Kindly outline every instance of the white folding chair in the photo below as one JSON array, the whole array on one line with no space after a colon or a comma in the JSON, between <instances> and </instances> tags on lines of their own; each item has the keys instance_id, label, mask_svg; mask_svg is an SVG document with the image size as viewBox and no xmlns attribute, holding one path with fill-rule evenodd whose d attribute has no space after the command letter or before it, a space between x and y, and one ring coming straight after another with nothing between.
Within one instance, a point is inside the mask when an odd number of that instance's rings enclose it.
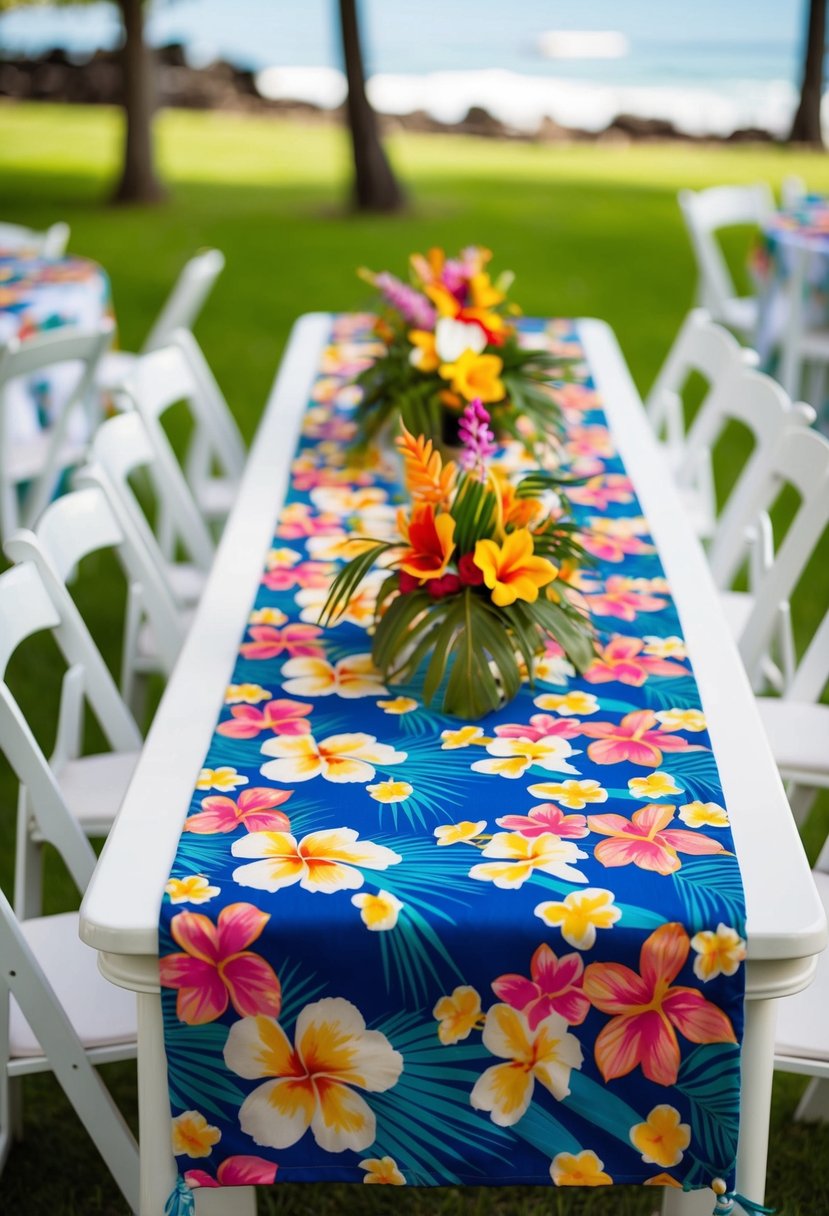
<instances>
[{"instance_id":1,"label":"white folding chair","mask_svg":"<svg viewBox=\"0 0 829 1216\"><path fill-rule=\"evenodd\" d=\"M180 624L185 631L200 595L214 556L214 544L171 449L162 433L163 443L153 442L139 413L132 412L109 419L99 427L90 447L90 463L77 471L74 481L78 487L97 486L103 490L126 537L134 538L154 563L178 611ZM138 584L131 584L127 602L122 674L122 694L131 705L136 692L136 678L163 670L153 626L147 619L147 607ZM172 532L191 559L182 561L167 559L131 485L130 478L145 473L157 506L157 518L169 520Z\"/></svg>"},{"instance_id":2,"label":"white folding chair","mask_svg":"<svg viewBox=\"0 0 829 1216\"><path fill-rule=\"evenodd\" d=\"M682 393L691 375L700 376L706 383L705 394L699 408L704 409L708 398L734 368L756 366L758 358L755 352L741 346L730 332L712 320L704 309L696 308L687 315L646 399L645 405L649 420L671 467L675 472L685 457L687 427ZM708 452L692 486L686 478L683 489L686 505L699 535L706 538L711 534L717 511L710 457Z\"/></svg>"},{"instance_id":3,"label":"white folding chair","mask_svg":"<svg viewBox=\"0 0 829 1216\"><path fill-rule=\"evenodd\" d=\"M791 174L784 177L781 184L781 204L784 209L793 209L802 202L807 194L807 188L805 180L797 175Z\"/></svg>"},{"instance_id":4,"label":"white folding chair","mask_svg":"<svg viewBox=\"0 0 829 1216\"><path fill-rule=\"evenodd\" d=\"M205 521L224 521L233 505L245 462L245 447L241 434L197 341L189 331L180 329L175 332L167 346L137 358L131 376L116 394L116 402L120 408L134 407L142 417L154 446L165 451L170 447L160 421L165 413L179 402L185 402L194 423L183 464L186 480ZM169 557L172 540L167 520L163 522L168 534L162 537L162 547Z\"/></svg>"},{"instance_id":5,"label":"white folding chair","mask_svg":"<svg viewBox=\"0 0 829 1216\"><path fill-rule=\"evenodd\" d=\"M187 262L143 343L139 353L143 355L166 345L176 330L192 328L225 264L224 254L214 249L205 249ZM98 386L105 391L111 391L120 386L133 370L136 354L122 351L111 351L102 362L97 379Z\"/></svg>"},{"instance_id":6,"label":"white folding chair","mask_svg":"<svg viewBox=\"0 0 829 1216\"><path fill-rule=\"evenodd\" d=\"M795 423L786 427L773 446L752 458L723 513L709 553L712 574L723 593L723 601L753 686L759 691L765 683L778 692L794 684L796 661L791 622L790 598L829 521L829 441L810 428ZM777 548L769 512L785 487L792 487L800 497L796 513ZM731 589L738 572L747 562L749 591L740 593Z\"/></svg>"},{"instance_id":7,"label":"white folding chair","mask_svg":"<svg viewBox=\"0 0 829 1216\"><path fill-rule=\"evenodd\" d=\"M19 524L28 525L37 518L56 491L62 474L83 459L86 440L99 420L98 395L94 388L96 369L112 338L113 324L107 319L95 330L86 330L64 327L22 342L14 337L0 352L0 533L7 537ZM54 418L42 425L33 403L20 388L33 379L67 365L77 365L76 380ZM86 413L85 437L72 439L69 435L74 415L80 411ZM29 409L32 418L23 420L12 416L14 410Z\"/></svg>"},{"instance_id":8,"label":"white folding chair","mask_svg":"<svg viewBox=\"0 0 829 1216\"><path fill-rule=\"evenodd\" d=\"M815 276L820 284L825 272L825 257L821 254L815 254L805 245L792 244L787 257L789 275L785 295L786 313L780 341L779 380L790 396L799 393L806 376L806 393L820 413L825 405L829 364L829 329L825 324L825 297L819 285L816 298L812 284Z\"/></svg>"},{"instance_id":9,"label":"white folding chair","mask_svg":"<svg viewBox=\"0 0 829 1216\"><path fill-rule=\"evenodd\" d=\"M76 913L18 919L4 894L0 894L0 1121L0 1168L8 1155L15 1131L20 1129L18 1078L31 1072L53 1071L133 1211L138 1207L138 1150L133 1136L93 1065L135 1056L135 996L106 982L98 971L94 952L80 943ZM87 678L96 665L90 641L54 605L35 566L27 563L0 574L0 749L30 795L40 834L59 851L78 889L84 891L95 865L95 855L80 826L69 812L57 778L4 679L9 659L26 638L41 631L52 632L68 664L67 676L76 686L82 678L103 728L118 699L99 698L99 675Z\"/></svg>"},{"instance_id":10,"label":"white folding chair","mask_svg":"<svg viewBox=\"0 0 829 1216\"><path fill-rule=\"evenodd\" d=\"M698 273L697 299L713 317L749 340L753 339L758 319L758 306L755 298L739 296L715 234L722 229L739 225L763 225L775 208L772 190L764 183L745 186L720 186L698 191L680 190L678 200L696 258Z\"/></svg>"},{"instance_id":11,"label":"white folding chair","mask_svg":"<svg viewBox=\"0 0 829 1216\"><path fill-rule=\"evenodd\" d=\"M0 223L0 251L26 251L45 258L57 259L65 253L70 234L70 227L65 222L57 222L44 231L33 230L24 226L8 223Z\"/></svg>"}]
</instances>

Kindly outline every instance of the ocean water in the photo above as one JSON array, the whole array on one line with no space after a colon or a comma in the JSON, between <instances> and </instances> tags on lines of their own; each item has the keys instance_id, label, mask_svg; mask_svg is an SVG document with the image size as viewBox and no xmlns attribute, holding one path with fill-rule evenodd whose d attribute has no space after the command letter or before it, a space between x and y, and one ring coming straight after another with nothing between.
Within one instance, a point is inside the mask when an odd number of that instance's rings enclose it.
<instances>
[{"instance_id":1,"label":"ocean water","mask_svg":"<svg viewBox=\"0 0 829 1216\"><path fill-rule=\"evenodd\" d=\"M796 99L807 0L587 0L579 6L550 0L398 0L362 0L364 50L374 103L389 113L423 108L447 122L461 118L470 104L481 104L506 121L531 130L545 114L564 124L599 129L621 111L670 119L685 130L723 134L738 126L757 125L782 134L790 121ZM156 0L149 23L152 42L182 41L192 62L202 65L219 56L262 73L262 88L272 96L289 96L334 105L342 96L336 2L326 0ZM117 43L118 21L112 6L98 4L70 9L39 7L19 10L0 16L0 49L33 53L58 45L80 54ZM544 55L543 34L569 32L557 47L566 57Z\"/></svg>"}]
</instances>

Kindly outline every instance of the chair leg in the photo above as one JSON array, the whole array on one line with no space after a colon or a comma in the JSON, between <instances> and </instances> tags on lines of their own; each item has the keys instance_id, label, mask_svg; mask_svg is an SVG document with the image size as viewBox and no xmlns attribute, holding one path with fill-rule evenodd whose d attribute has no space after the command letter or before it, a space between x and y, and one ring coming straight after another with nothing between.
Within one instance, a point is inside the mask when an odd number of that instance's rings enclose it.
<instances>
[{"instance_id":1,"label":"chair leg","mask_svg":"<svg viewBox=\"0 0 829 1216\"><path fill-rule=\"evenodd\" d=\"M813 407L819 416L821 414L826 395L827 362L821 360L813 360L809 368L807 383L807 401Z\"/></svg>"},{"instance_id":2,"label":"chair leg","mask_svg":"<svg viewBox=\"0 0 829 1216\"><path fill-rule=\"evenodd\" d=\"M794 1116L795 1121L812 1122L829 1122L829 1079L816 1077L811 1079L807 1088L796 1109Z\"/></svg>"},{"instance_id":3,"label":"chair leg","mask_svg":"<svg viewBox=\"0 0 829 1216\"><path fill-rule=\"evenodd\" d=\"M787 787L787 795L791 811L796 823L800 827L805 821L817 795L817 790L812 787L790 783Z\"/></svg>"},{"instance_id":4,"label":"chair leg","mask_svg":"<svg viewBox=\"0 0 829 1216\"><path fill-rule=\"evenodd\" d=\"M18 795L14 880L13 906L16 915L20 920L42 915L43 855L42 846L31 838L31 816L29 812L27 793L24 787L20 787Z\"/></svg>"}]
</instances>

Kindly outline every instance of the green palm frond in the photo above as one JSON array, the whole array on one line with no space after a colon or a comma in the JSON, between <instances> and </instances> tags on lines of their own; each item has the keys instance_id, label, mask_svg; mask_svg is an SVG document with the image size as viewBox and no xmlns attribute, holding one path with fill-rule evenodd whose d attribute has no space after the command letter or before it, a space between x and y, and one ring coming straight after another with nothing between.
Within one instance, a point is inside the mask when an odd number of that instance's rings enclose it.
<instances>
[{"instance_id":1,"label":"green palm frond","mask_svg":"<svg viewBox=\"0 0 829 1216\"><path fill-rule=\"evenodd\" d=\"M174 1109L185 1110L195 1108L225 1120L241 1105L245 1095L229 1073L224 1060L223 1051L229 1031L227 1026L216 1023L200 1026L192 1026L179 1023L174 1014L174 1000L164 1000L164 1032L170 1102Z\"/></svg>"},{"instance_id":2,"label":"green palm frond","mask_svg":"<svg viewBox=\"0 0 829 1216\"><path fill-rule=\"evenodd\" d=\"M682 867L670 877L683 906L685 923L691 934L708 929L713 929L722 921L733 927L742 935L744 931L745 911L745 900L739 866L736 858L730 854L683 858Z\"/></svg>"},{"instance_id":3,"label":"green palm frond","mask_svg":"<svg viewBox=\"0 0 829 1216\"><path fill-rule=\"evenodd\" d=\"M326 625L332 623L343 611L365 577L379 558L390 549L397 547L394 543L386 541L375 541L370 548L347 563L337 574L331 584L327 598L319 616L319 624ZM371 538L354 538L358 539L373 539Z\"/></svg>"}]
</instances>

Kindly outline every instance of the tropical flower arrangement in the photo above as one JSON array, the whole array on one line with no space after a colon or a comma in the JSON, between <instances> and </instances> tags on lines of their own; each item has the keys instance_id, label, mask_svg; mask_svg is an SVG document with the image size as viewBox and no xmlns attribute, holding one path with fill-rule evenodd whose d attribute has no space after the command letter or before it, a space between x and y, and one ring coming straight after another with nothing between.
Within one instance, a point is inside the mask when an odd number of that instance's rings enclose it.
<instances>
[{"instance_id":1,"label":"tropical flower arrangement","mask_svg":"<svg viewBox=\"0 0 829 1216\"><path fill-rule=\"evenodd\" d=\"M389 272L358 271L382 296L376 331L384 351L356 378L361 390L358 441L366 445L388 421L398 417L412 434L422 434L455 445L461 410L477 398L488 408L495 432L521 440L531 450L547 445L559 428L559 413L547 384L555 368L561 376L566 361L545 351L522 347L510 318L520 311L506 298L514 276L504 271L494 282L486 268L491 256L488 250L474 246L449 259L439 247L410 257L411 280L408 284Z\"/></svg>"},{"instance_id":2,"label":"tropical flower arrangement","mask_svg":"<svg viewBox=\"0 0 829 1216\"><path fill-rule=\"evenodd\" d=\"M495 447L490 414L478 398L464 408L459 428L463 447L458 462L445 462L428 437L413 434L404 426L396 442L404 458L405 482L412 503L398 511L396 538L353 537L350 543L351 558L334 579L320 617L322 624L337 619L376 562L388 569L376 597L372 659L388 682L410 680L424 666L423 699L429 705L442 687L442 711L466 719L479 717L515 697L525 676L532 682L535 662L552 638L575 667L582 672L594 661L593 631L585 608L567 582L585 555L573 521L567 516L556 489L566 477L537 469L515 482L490 463Z\"/></svg>"}]
</instances>

